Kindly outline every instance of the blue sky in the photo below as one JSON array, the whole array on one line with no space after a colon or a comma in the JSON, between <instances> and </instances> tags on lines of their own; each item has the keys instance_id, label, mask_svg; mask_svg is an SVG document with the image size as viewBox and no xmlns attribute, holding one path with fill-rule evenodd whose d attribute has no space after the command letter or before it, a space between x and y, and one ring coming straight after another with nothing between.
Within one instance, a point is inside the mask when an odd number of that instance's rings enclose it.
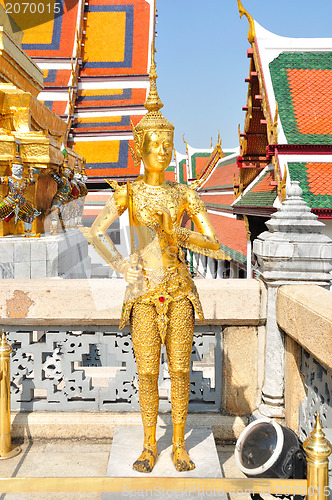
<instances>
[{"instance_id":1,"label":"blue sky","mask_svg":"<svg viewBox=\"0 0 332 500\"><path fill-rule=\"evenodd\" d=\"M157 83L160 96L165 106L162 110L167 119L175 122L175 145L177 150L184 153L185 149L182 139L183 133L190 146L209 149L212 136L214 145L220 128L224 148L236 147L238 143L238 123L243 129L244 113L241 108L246 104L247 86L244 81L249 71L249 61L245 55L249 44L247 40L248 22L244 15L240 21L236 0L157 0L158 17L156 46L157 50L156 58L158 75ZM332 0L243 0L243 5L258 23L270 31L282 36L293 37L332 37Z\"/></svg>"}]
</instances>

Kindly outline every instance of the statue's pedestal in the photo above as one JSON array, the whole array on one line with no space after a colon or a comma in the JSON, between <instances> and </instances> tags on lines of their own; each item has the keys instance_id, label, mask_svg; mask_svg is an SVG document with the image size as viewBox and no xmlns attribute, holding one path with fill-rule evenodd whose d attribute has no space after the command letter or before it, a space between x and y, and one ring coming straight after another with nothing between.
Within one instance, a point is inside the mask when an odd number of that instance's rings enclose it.
<instances>
[{"instance_id":1,"label":"statue's pedestal","mask_svg":"<svg viewBox=\"0 0 332 500\"><path fill-rule=\"evenodd\" d=\"M42 235L38 238L27 238L23 236L7 236L0 239L0 279L36 279L53 277L68 278L89 278L91 271L90 257L88 255L88 243L79 229L69 229L64 233L53 235Z\"/></svg>"},{"instance_id":2,"label":"statue's pedestal","mask_svg":"<svg viewBox=\"0 0 332 500\"><path fill-rule=\"evenodd\" d=\"M193 490L189 495L181 491L177 493L176 487L172 486L172 478L178 477L203 478L221 478L222 474L211 427L195 427L186 431L186 448L196 466L194 470L186 472L177 472L171 459L172 426L157 426L158 458L152 473L140 473L133 470L132 465L142 451L143 435L143 426L119 426L115 429L108 467L106 475L110 477L146 478L153 477L165 477L169 478L168 488L163 491L162 487L154 491L152 486L152 493L142 494L143 491L151 488L137 481L135 487L136 493L124 483L122 492L106 493L102 494L102 500L111 500L126 496L133 498L140 498L148 495L152 497L169 499L186 498L202 498L202 493ZM218 495L217 490L212 498L228 499L225 493Z\"/></svg>"}]
</instances>

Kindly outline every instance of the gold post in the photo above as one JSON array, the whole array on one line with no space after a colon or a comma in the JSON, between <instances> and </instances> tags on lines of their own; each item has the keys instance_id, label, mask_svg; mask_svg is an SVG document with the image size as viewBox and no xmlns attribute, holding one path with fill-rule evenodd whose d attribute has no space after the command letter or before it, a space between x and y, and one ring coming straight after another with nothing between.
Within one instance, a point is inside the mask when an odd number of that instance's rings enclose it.
<instances>
[{"instance_id":1,"label":"gold post","mask_svg":"<svg viewBox=\"0 0 332 500\"><path fill-rule=\"evenodd\" d=\"M10 355L12 351L11 347L7 342L4 330L2 330L2 336L0 344L0 459L7 459L15 457L21 452L21 448L19 446L12 449L11 440L11 435L10 431L11 427L10 410Z\"/></svg>"},{"instance_id":2,"label":"gold post","mask_svg":"<svg viewBox=\"0 0 332 500\"><path fill-rule=\"evenodd\" d=\"M307 500L327 500L329 483L328 472L328 458L332 451L332 447L322 430L319 414L317 412L315 426L309 438L306 439L303 446L307 456L307 483L308 481Z\"/></svg>"}]
</instances>

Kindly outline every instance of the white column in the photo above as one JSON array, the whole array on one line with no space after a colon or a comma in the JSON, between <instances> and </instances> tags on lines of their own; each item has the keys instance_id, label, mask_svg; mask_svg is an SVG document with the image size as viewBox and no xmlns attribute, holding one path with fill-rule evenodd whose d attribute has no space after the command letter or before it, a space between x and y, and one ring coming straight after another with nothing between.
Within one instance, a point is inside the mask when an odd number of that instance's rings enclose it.
<instances>
[{"instance_id":1,"label":"white column","mask_svg":"<svg viewBox=\"0 0 332 500\"><path fill-rule=\"evenodd\" d=\"M252 249L252 244L250 238L251 237L247 238L247 279L252 279L252 265L251 261Z\"/></svg>"},{"instance_id":2,"label":"white column","mask_svg":"<svg viewBox=\"0 0 332 500\"><path fill-rule=\"evenodd\" d=\"M224 263L225 261L222 260L218 260L217 277L218 279L222 279L223 277L223 273L225 268Z\"/></svg>"},{"instance_id":3,"label":"white column","mask_svg":"<svg viewBox=\"0 0 332 500\"><path fill-rule=\"evenodd\" d=\"M284 333L279 329L276 316L277 294L279 286L286 284L316 284L329 288L332 254L332 240L327 236L321 233L324 224L318 221L316 215L312 214L311 210L302 198L302 191L298 182L291 182L286 199L267 223L268 231L263 232L254 242L253 249L257 257L262 279L267 288L267 315L265 349L264 384L262 390L262 403L259 408L260 413L272 417L282 417L284 413L284 359L285 355L284 340Z\"/></svg>"}]
</instances>

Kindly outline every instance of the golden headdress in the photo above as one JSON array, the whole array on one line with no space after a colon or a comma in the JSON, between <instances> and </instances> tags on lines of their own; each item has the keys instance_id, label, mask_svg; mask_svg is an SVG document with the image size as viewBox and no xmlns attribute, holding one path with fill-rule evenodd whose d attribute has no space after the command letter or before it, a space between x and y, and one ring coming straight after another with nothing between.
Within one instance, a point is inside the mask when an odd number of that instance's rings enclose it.
<instances>
[{"instance_id":1,"label":"golden headdress","mask_svg":"<svg viewBox=\"0 0 332 500\"><path fill-rule=\"evenodd\" d=\"M159 110L163 107L163 103L161 101L158 93L156 84L157 74L154 56L155 51L154 44L152 42L151 51L151 65L149 74L150 88L147 99L144 105L148 112L145 115L136 126L131 122L135 144L135 150L130 148L136 165L139 165L141 160L140 153L145 131L152 130L158 130L173 131L175 126L165 118Z\"/></svg>"}]
</instances>

